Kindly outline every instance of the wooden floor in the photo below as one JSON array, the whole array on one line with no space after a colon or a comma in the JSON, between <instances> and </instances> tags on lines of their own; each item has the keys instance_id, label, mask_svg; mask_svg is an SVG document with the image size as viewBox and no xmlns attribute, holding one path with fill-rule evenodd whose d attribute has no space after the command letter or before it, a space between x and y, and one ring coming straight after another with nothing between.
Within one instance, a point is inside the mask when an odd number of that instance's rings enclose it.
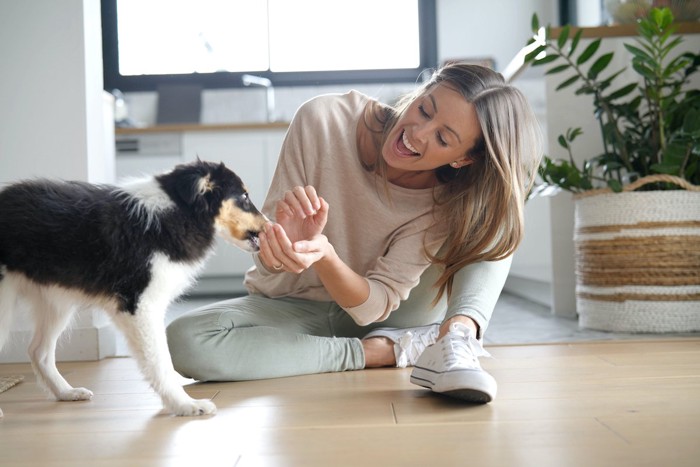
<instances>
[{"instance_id":1,"label":"wooden floor","mask_svg":"<svg viewBox=\"0 0 700 467\"><path fill-rule=\"evenodd\" d=\"M409 370L382 369L251 382L188 385L187 391L196 398L212 398L220 408L216 417L178 418L162 413L159 401L141 377L131 358L59 365L69 381L95 391L92 402L56 402L45 399L27 364L0 364L0 375L23 374L26 381L0 395L0 406L6 414L0 421L0 465L5 466L265 466L558 466L700 466L700 338L676 340L488 347L494 358L483 360L483 364L499 381L499 396L493 403L476 407L432 394L408 383Z\"/></svg>"}]
</instances>

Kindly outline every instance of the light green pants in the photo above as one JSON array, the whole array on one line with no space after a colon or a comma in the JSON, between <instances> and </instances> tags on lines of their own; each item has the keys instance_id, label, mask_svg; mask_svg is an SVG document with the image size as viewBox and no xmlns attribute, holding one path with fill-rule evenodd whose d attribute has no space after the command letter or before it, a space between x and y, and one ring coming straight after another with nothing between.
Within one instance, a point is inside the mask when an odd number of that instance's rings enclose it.
<instances>
[{"instance_id":1,"label":"light green pants","mask_svg":"<svg viewBox=\"0 0 700 467\"><path fill-rule=\"evenodd\" d=\"M171 323L167 329L168 342L175 369L184 376L203 381L239 381L361 369L365 366L364 353L360 339L373 329L380 327L408 328L443 322L446 318L459 314L470 316L485 330L511 264L509 260L472 265L457 274L450 304L443 298L437 306L430 306L435 294L434 283L438 269L432 266L424 274L419 285L413 289L408 299L383 322L362 327L356 324L348 314L334 302L319 302L289 298L272 299L257 295L246 296L211 304L182 316Z\"/></svg>"}]
</instances>

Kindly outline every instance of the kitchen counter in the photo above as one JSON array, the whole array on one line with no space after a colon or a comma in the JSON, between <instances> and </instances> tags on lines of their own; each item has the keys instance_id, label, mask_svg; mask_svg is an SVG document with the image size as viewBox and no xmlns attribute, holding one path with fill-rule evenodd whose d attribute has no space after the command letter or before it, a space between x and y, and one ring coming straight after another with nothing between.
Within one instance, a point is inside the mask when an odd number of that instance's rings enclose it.
<instances>
[{"instance_id":1,"label":"kitchen counter","mask_svg":"<svg viewBox=\"0 0 700 467\"><path fill-rule=\"evenodd\" d=\"M285 129L289 127L289 122L257 122L255 123L208 124L179 124L159 125L144 127L133 127L123 128L119 127L115 129L115 135L128 135L154 133L187 132L214 131L234 131L257 130Z\"/></svg>"}]
</instances>

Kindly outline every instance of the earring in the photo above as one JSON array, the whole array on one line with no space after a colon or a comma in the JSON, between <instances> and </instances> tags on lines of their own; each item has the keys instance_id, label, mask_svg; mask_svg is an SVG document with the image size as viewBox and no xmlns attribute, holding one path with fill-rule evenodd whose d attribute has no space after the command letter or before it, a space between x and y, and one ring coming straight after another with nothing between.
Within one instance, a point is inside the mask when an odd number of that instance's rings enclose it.
<instances>
[{"instance_id":1,"label":"earring","mask_svg":"<svg viewBox=\"0 0 700 467\"><path fill-rule=\"evenodd\" d=\"M454 161L456 162L452 162L450 165L454 168L458 168L458 162Z\"/></svg>"}]
</instances>

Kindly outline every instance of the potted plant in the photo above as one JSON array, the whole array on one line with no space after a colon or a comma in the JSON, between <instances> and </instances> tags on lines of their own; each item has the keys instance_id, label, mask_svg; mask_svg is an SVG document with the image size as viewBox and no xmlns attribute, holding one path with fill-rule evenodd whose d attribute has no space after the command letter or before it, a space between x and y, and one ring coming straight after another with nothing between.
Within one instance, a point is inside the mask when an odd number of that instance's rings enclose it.
<instances>
[{"instance_id":1,"label":"potted plant","mask_svg":"<svg viewBox=\"0 0 700 467\"><path fill-rule=\"evenodd\" d=\"M565 158L544 157L539 172L542 182L533 192L534 197L553 187L573 192L576 205L575 228L577 310L581 326L595 329L636 332L700 331L700 92L689 84L689 78L700 68L700 54L691 52L673 54L683 37L673 35L676 28L671 10L654 8L638 22L638 37L623 46L631 55L631 65L637 76L632 82L617 83L623 70L607 73L614 53L599 51L602 39L593 40L584 47L581 39L583 31L564 26L556 39L551 37L549 27L529 42L535 48L524 59L533 66L548 65L547 75L562 73L565 77L555 90L575 89L576 95L591 96L594 114L600 125L603 152L578 163L573 156L574 141L581 133L581 128L571 128L557 140L567 154ZM537 16L533 14L532 27L536 35L540 29Z\"/></svg>"}]
</instances>

